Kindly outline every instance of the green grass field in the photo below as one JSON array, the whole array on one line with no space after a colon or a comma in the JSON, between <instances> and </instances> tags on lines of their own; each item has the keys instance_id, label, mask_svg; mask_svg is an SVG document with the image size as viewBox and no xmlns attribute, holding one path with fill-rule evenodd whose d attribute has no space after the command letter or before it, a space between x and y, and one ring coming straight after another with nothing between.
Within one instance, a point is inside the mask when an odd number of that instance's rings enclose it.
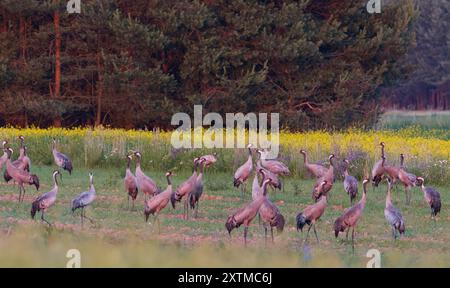
<instances>
[{"instance_id":1,"label":"green grass field","mask_svg":"<svg viewBox=\"0 0 450 288\"><path fill-rule=\"evenodd\" d=\"M416 126L422 129L427 130L434 129L444 133L444 135L448 135L448 130L450 130L450 111L407 111L391 110L393 111L388 111L382 115L376 127L380 130L397 130L405 128L412 126ZM447 130L447 133L443 132Z\"/></svg>"},{"instance_id":2,"label":"green grass field","mask_svg":"<svg viewBox=\"0 0 450 288\"><path fill-rule=\"evenodd\" d=\"M206 173L204 194L200 203L199 218L186 221L182 219L183 206L179 204L174 211L169 204L161 214L161 234L154 225L144 223L142 195L138 196L136 211L128 211L126 197L122 183L123 167L115 169L94 169L94 176L97 198L92 207L88 208L87 215L97 220L94 224L87 223L81 228L78 212L74 217L70 210L71 199L88 187L88 169L76 169L71 177L64 172L57 202L45 217L55 225L49 229L45 224L30 219L31 201L40 193L48 191L52 184L51 178L52 166L33 166L33 170L40 176L42 185L39 192L28 186L24 204L17 202L17 187L3 182L0 187L0 267L66 267L66 252L73 248L80 250L82 267L290 267L366 267L368 250L373 248L381 251L381 267L450 267L450 218L447 208L450 203L450 187L437 187L442 196L443 209L436 223L429 219L429 209L424 202L422 192L417 188L413 189L412 206L404 205L404 191L399 185L393 193L395 204L403 213L407 229L406 236L394 243L383 215L386 184L375 190L369 189L367 206L357 229L355 254L343 235L336 241L332 228L333 222L350 203L340 180L335 183L327 209L316 229L322 242L316 243L312 232L308 243L303 246L302 235L295 230L295 215L312 202L310 193L314 181L286 178L285 193L269 191L270 196L280 209L287 221L284 233L276 236L274 245L269 241L265 244L263 230L255 219L249 230L249 242L246 248L243 243L243 227L233 231L231 240L224 226L227 216L244 203L240 200L238 191L232 187L232 175ZM165 189L165 183L162 171L146 171ZM185 180L188 174L180 172L173 178L174 186ZM247 192L245 202L250 201L251 195Z\"/></svg>"}]
</instances>

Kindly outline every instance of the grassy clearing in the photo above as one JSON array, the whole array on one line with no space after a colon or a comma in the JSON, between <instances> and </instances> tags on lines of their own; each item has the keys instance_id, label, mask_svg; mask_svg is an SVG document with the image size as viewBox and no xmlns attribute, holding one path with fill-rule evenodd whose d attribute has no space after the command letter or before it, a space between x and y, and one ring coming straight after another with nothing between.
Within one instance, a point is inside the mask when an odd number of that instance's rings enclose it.
<instances>
[{"instance_id":1,"label":"grassy clearing","mask_svg":"<svg viewBox=\"0 0 450 288\"><path fill-rule=\"evenodd\" d=\"M404 192L399 186L393 193L395 204L405 216L407 228L406 237L394 243L383 215L385 190L385 185L374 191L369 189L366 210L357 230L356 250L354 256L342 235L336 241L332 229L333 222L350 203L339 180L335 183L329 205L317 228L321 241L318 245L312 236L307 246L301 246L301 235L295 231L295 215L311 202L310 192L314 181L294 177L287 179L285 193L271 193L271 198L278 206L287 220L285 231L275 239L275 243L265 245L262 228L258 227L256 218L249 231L249 243L246 249L243 244L243 228L233 231L231 241L224 227L227 215L242 205L238 191L232 187L232 176L228 173L208 171L205 177L205 193L200 204L199 219L184 221L181 217L182 209L180 205L174 210L168 206L161 214L161 235L153 225L144 224L142 194L138 196L137 211L126 211L126 196L122 188L123 164L118 169L94 169L95 181L98 197L93 206L87 210L87 215L96 219L96 224L86 224L82 230L79 225L79 217L73 217L69 209L71 198L88 188L88 170L83 168L75 170L73 175L64 174L57 202L46 217L56 225L50 229L38 221L31 221L29 213L32 200L38 193L28 186L24 204L17 204L17 187L2 182L0 189L0 266L65 267L67 261L66 254L68 249L76 248L81 251L82 267L250 267L365 267L367 249L378 248L382 254L382 267L450 267L450 216L447 208L450 204L450 186L437 186L441 193L443 204L442 214L436 224L429 219L429 211L418 188L413 189L412 206L404 205ZM41 177L42 187L40 193L50 189L52 168L48 166L34 166L33 170ZM166 187L162 171L147 171L161 186ZM188 173L180 172L173 178L175 186L188 177ZM246 201L252 197L247 192Z\"/></svg>"},{"instance_id":2,"label":"grassy clearing","mask_svg":"<svg viewBox=\"0 0 450 288\"><path fill-rule=\"evenodd\" d=\"M378 124L378 129L384 130L388 129L392 129L397 130L405 128L412 126L417 126L423 129L433 129L442 131L446 131L450 130L450 111L409 111L393 110L384 113Z\"/></svg>"}]
</instances>

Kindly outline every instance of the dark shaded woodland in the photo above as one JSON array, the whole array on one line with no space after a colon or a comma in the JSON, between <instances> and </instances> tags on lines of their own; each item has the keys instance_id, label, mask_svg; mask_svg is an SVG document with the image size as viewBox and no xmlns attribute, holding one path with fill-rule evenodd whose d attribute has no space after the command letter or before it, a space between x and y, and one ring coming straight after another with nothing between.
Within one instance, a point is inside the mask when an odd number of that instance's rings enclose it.
<instances>
[{"instance_id":1,"label":"dark shaded woodland","mask_svg":"<svg viewBox=\"0 0 450 288\"><path fill-rule=\"evenodd\" d=\"M417 23L422 23L412 0L400 0L384 6L381 15L367 14L365 0L342 1L338 0L235 0L157 1L81 0L81 14L68 14L66 10L67 1L0 0L0 98L3 104L0 109L0 124L20 126L63 126L102 125L130 128L171 128L170 119L174 112L191 112L194 104L202 104L205 112L280 112L283 127L295 130L373 125L381 111L380 100L385 90L396 88L413 69L407 53L412 51ZM386 104L409 106L413 99L405 100L396 91ZM443 80L431 80L417 76L428 84L437 87ZM420 42L414 53L421 54L427 46L421 46L420 29L417 38Z\"/></svg>"}]
</instances>

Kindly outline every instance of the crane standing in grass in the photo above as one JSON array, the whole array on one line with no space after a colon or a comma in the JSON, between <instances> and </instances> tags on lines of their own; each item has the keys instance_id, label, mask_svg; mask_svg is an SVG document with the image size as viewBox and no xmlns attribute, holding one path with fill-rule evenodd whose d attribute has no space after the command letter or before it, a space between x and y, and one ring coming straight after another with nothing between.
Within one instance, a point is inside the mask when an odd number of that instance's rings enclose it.
<instances>
[{"instance_id":1,"label":"crane standing in grass","mask_svg":"<svg viewBox=\"0 0 450 288\"><path fill-rule=\"evenodd\" d=\"M136 157L136 170L135 172L138 188L145 196L145 200L146 200L150 197L151 197L160 193L160 190L153 179L152 179L143 172L141 168L141 160L142 156L140 152L136 151L134 154Z\"/></svg>"},{"instance_id":2,"label":"crane standing in grass","mask_svg":"<svg viewBox=\"0 0 450 288\"><path fill-rule=\"evenodd\" d=\"M251 151L252 144L249 144L247 147L249 155L247 161L237 169L234 175L234 182L233 180L234 187L238 187L241 186L241 198L243 201L244 195L244 183L246 182L250 175L253 169L252 150Z\"/></svg>"},{"instance_id":3,"label":"crane standing in grass","mask_svg":"<svg viewBox=\"0 0 450 288\"><path fill-rule=\"evenodd\" d=\"M309 163L307 153L306 151L302 149L300 152L303 155L304 159L304 163L305 167L309 172L312 175L317 178L319 178L325 175L328 170L325 166L317 164Z\"/></svg>"},{"instance_id":4,"label":"crane standing in grass","mask_svg":"<svg viewBox=\"0 0 450 288\"><path fill-rule=\"evenodd\" d=\"M380 160L375 163L372 169L372 184L374 187L378 187L379 182L380 183L385 172L384 168L385 160L385 143L383 142L380 143L381 149L381 153Z\"/></svg>"},{"instance_id":5,"label":"crane standing in grass","mask_svg":"<svg viewBox=\"0 0 450 288\"><path fill-rule=\"evenodd\" d=\"M132 200L132 211L134 208L135 200L136 200L138 193L138 187L136 178L132 172L130 167L131 165L132 155L127 155L127 166L125 174L124 183L125 188L127 192L128 198L128 209L130 209L130 196Z\"/></svg>"},{"instance_id":6,"label":"crane standing in grass","mask_svg":"<svg viewBox=\"0 0 450 288\"><path fill-rule=\"evenodd\" d=\"M399 156L401 157L401 161L400 168L398 172L398 177L399 181L403 184L405 191L406 200L406 204L409 205L411 200L411 191L410 193L411 188L416 186L417 184L417 176L411 173L407 172L404 166L404 155L402 154Z\"/></svg>"},{"instance_id":7,"label":"crane standing in grass","mask_svg":"<svg viewBox=\"0 0 450 288\"><path fill-rule=\"evenodd\" d=\"M172 193L170 200L173 208L175 209L175 204L176 202L180 202L184 199L183 219L187 220L189 216L188 198L190 194L194 191L197 180L197 170L199 157L194 160L194 166L192 175L185 181L178 186L175 192Z\"/></svg>"},{"instance_id":8,"label":"crane standing in grass","mask_svg":"<svg viewBox=\"0 0 450 288\"><path fill-rule=\"evenodd\" d=\"M10 160L12 155L13 151L10 147L9 148L5 149L6 154L7 152L8 158L6 162L6 170L11 177L12 177L19 187L19 202L22 202L24 198L25 192L24 184L35 185L37 191L38 189L39 191L39 179L36 174L31 174L28 172L24 170L18 168L13 165L12 164Z\"/></svg>"},{"instance_id":9,"label":"crane standing in grass","mask_svg":"<svg viewBox=\"0 0 450 288\"><path fill-rule=\"evenodd\" d=\"M393 205L391 200L392 180L389 178L387 178L388 186L385 205L384 214L387 221L391 227L392 229L392 234L395 240L396 238L397 240L397 231L398 231L400 235L405 233L405 224L403 218L403 217L398 209Z\"/></svg>"},{"instance_id":10,"label":"crane standing in grass","mask_svg":"<svg viewBox=\"0 0 450 288\"><path fill-rule=\"evenodd\" d=\"M191 209L195 210L194 215L196 219L198 215L199 202L201 195L202 197L203 189L203 177L206 160L204 158L200 157L197 161L197 165L201 166L200 167L200 172L197 177L194 188L194 190L188 195L190 207Z\"/></svg>"},{"instance_id":11,"label":"crane standing in grass","mask_svg":"<svg viewBox=\"0 0 450 288\"><path fill-rule=\"evenodd\" d=\"M44 218L44 213L52 206L53 206L56 200L57 194L59 189L57 180L56 176L61 173L57 170L56 169L53 173L53 177L54 185L53 189L48 192L43 194L35 199L32 203L31 214L32 219L34 219L37 212L41 212L41 220L50 226L53 225Z\"/></svg>"},{"instance_id":12,"label":"crane standing in grass","mask_svg":"<svg viewBox=\"0 0 450 288\"><path fill-rule=\"evenodd\" d=\"M313 230L316 237L317 242L319 242L319 238L318 238L315 226L316 223L321 217L324 213L327 205L327 195L322 195L319 200L319 201L313 204L306 207L302 212L297 215L296 219L297 227L297 232L298 230L302 231L303 227L307 224L309 226L305 240L305 242L307 241L311 227L313 227ZM327 185L325 181L321 183L322 186Z\"/></svg>"},{"instance_id":13,"label":"crane standing in grass","mask_svg":"<svg viewBox=\"0 0 450 288\"><path fill-rule=\"evenodd\" d=\"M268 225L271 231L271 236L272 242L274 242L273 229L275 226L279 234L283 231L285 223L285 218L281 213L276 205L268 199L267 195L264 195L264 191L263 187L256 189L255 185L258 185L257 176L255 172L255 177L253 185L252 194L252 199L254 200L261 196L266 198L259 209L258 214L263 223L265 240L266 241L267 237ZM269 186L273 179L269 177L271 175L266 173L266 171L272 173L269 171L262 168L258 171L263 175L263 183L265 179L269 179Z\"/></svg>"},{"instance_id":14,"label":"crane standing in grass","mask_svg":"<svg viewBox=\"0 0 450 288\"><path fill-rule=\"evenodd\" d=\"M5 140L2 141L3 154L0 158L0 172L3 168L4 163L5 164L8 159L8 153L6 151L6 147L5 147L8 142Z\"/></svg>"},{"instance_id":15,"label":"crane standing in grass","mask_svg":"<svg viewBox=\"0 0 450 288\"><path fill-rule=\"evenodd\" d=\"M325 174L325 175L317 179L317 180L313 188L312 194L312 198L316 201L323 195L328 195L328 194L331 190L333 186L335 177L334 172L334 165L333 160L336 156L332 153L329 157L330 166L328 170ZM323 182L325 182L325 185L322 185Z\"/></svg>"},{"instance_id":16,"label":"crane standing in grass","mask_svg":"<svg viewBox=\"0 0 450 288\"><path fill-rule=\"evenodd\" d=\"M90 186L89 191L82 192L82 193L72 200L72 205L71 209L74 214L75 210L81 208L81 214L80 212L81 222L82 227L84 223L84 218L88 219L91 223L94 223L92 219L86 216L85 212L85 208L89 205L95 200L96 196L96 192L93 181L93 173L89 173L89 180Z\"/></svg>"},{"instance_id":17,"label":"crane standing in grass","mask_svg":"<svg viewBox=\"0 0 450 288\"><path fill-rule=\"evenodd\" d=\"M145 205L144 212L146 222L147 222L150 214L154 215L155 216L155 220L158 224L158 230L160 233L160 225L158 216L161 210L165 208L169 202L173 193L172 185L170 177L173 175L171 171L169 171L164 175L166 175L167 181L167 187L164 191L153 197L145 201Z\"/></svg>"},{"instance_id":18,"label":"crane standing in grass","mask_svg":"<svg viewBox=\"0 0 450 288\"><path fill-rule=\"evenodd\" d=\"M430 206L431 212L431 218L435 220L435 217L440 213L441 207L441 198L440 194L435 188L431 187L426 187L424 184L424 178L420 177L417 178L418 181L418 185L420 185L424 195L425 200L428 204Z\"/></svg>"},{"instance_id":19,"label":"crane standing in grass","mask_svg":"<svg viewBox=\"0 0 450 288\"><path fill-rule=\"evenodd\" d=\"M12 162L12 165L18 168L19 169L24 170L28 172L30 172L31 161L27 154L27 148L24 144L24 136L19 136L18 138L20 141L19 156L16 160ZM8 173L8 171L4 171L4 178L6 182L9 182L12 178Z\"/></svg>"},{"instance_id":20,"label":"crane standing in grass","mask_svg":"<svg viewBox=\"0 0 450 288\"><path fill-rule=\"evenodd\" d=\"M348 169L350 165L350 163L348 159L344 159L343 162L345 163L344 174L344 183L343 181L345 191L346 191L350 198L350 204L352 204L358 193L358 183L357 179L353 176L349 174Z\"/></svg>"},{"instance_id":21,"label":"crane standing in grass","mask_svg":"<svg viewBox=\"0 0 450 288\"><path fill-rule=\"evenodd\" d=\"M367 184L370 181L366 179L363 182L363 194L361 200L357 204L350 208L344 211L343 215L336 219L334 225L335 237L337 238L340 232L344 232L346 229L347 231L346 237L348 241L348 234L351 227L352 231L352 248L354 252L354 244L355 228L358 222L361 217L366 204Z\"/></svg>"},{"instance_id":22,"label":"crane standing in grass","mask_svg":"<svg viewBox=\"0 0 450 288\"><path fill-rule=\"evenodd\" d=\"M70 175L73 169L72 162L68 156L60 152L56 149L56 139L53 139L52 144L52 152L54 159L56 165L61 168L69 172Z\"/></svg>"},{"instance_id":23,"label":"crane standing in grass","mask_svg":"<svg viewBox=\"0 0 450 288\"><path fill-rule=\"evenodd\" d=\"M262 194L258 197L245 206L234 213L228 217L225 226L230 236L231 236L231 231L235 228L239 228L243 223L244 227L244 240L245 246L247 242L247 238L248 228L251 222L255 217L266 198L265 196L267 191L267 186L271 180L269 179L264 179L262 186Z\"/></svg>"}]
</instances>

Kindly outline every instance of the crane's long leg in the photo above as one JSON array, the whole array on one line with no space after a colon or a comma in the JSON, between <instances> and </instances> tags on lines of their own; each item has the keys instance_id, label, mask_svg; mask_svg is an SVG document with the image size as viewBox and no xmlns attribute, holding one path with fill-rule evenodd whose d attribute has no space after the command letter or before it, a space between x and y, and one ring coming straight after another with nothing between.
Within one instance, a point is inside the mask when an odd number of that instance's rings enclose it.
<instances>
[{"instance_id":1,"label":"crane's long leg","mask_svg":"<svg viewBox=\"0 0 450 288\"><path fill-rule=\"evenodd\" d=\"M312 226L313 225L309 225L309 226L305 240L305 244L307 240L309 235L310 230Z\"/></svg>"},{"instance_id":2,"label":"crane's long leg","mask_svg":"<svg viewBox=\"0 0 450 288\"><path fill-rule=\"evenodd\" d=\"M352 232L352 250L354 254L354 241L355 227L353 227Z\"/></svg>"},{"instance_id":3,"label":"crane's long leg","mask_svg":"<svg viewBox=\"0 0 450 288\"><path fill-rule=\"evenodd\" d=\"M246 247L247 244L247 240L248 226L245 226L244 229L244 243Z\"/></svg>"},{"instance_id":4,"label":"crane's long leg","mask_svg":"<svg viewBox=\"0 0 450 288\"><path fill-rule=\"evenodd\" d=\"M313 226L313 230L315 234L317 242L319 243L319 239L316 231L315 224L313 224L314 228Z\"/></svg>"},{"instance_id":5,"label":"crane's long leg","mask_svg":"<svg viewBox=\"0 0 450 288\"><path fill-rule=\"evenodd\" d=\"M80 214L81 220L81 225L83 228L84 222L83 211L84 207L82 207L81 210Z\"/></svg>"},{"instance_id":6,"label":"crane's long leg","mask_svg":"<svg viewBox=\"0 0 450 288\"><path fill-rule=\"evenodd\" d=\"M159 214L157 212L155 215L155 222L157 222L158 230L158 234L162 233L161 232L160 228L160 224L159 217L158 218Z\"/></svg>"},{"instance_id":7,"label":"crane's long leg","mask_svg":"<svg viewBox=\"0 0 450 288\"><path fill-rule=\"evenodd\" d=\"M134 211L135 211L135 199L132 199L132 206L131 210Z\"/></svg>"},{"instance_id":8,"label":"crane's long leg","mask_svg":"<svg viewBox=\"0 0 450 288\"><path fill-rule=\"evenodd\" d=\"M346 235L346 239L348 242L348 237L350 229L350 226L347 230Z\"/></svg>"},{"instance_id":9,"label":"crane's long leg","mask_svg":"<svg viewBox=\"0 0 450 288\"><path fill-rule=\"evenodd\" d=\"M41 219L44 223L45 222L50 226L52 226L52 224L45 219L44 216L44 210L42 210L41 213Z\"/></svg>"},{"instance_id":10,"label":"crane's long leg","mask_svg":"<svg viewBox=\"0 0 450 288\"><path fill-rule=\"evenodd\" d=\"M21 185L19 185L19 197L18 201L20 204L21 200L22 192Z\"/></svg>"},{"instance_id":11,"label":"crane's long leg","mask_svg":"<svg viewBox=\"0 0 450 288\"><path fill-rule=\"evenodd\" d=\"M89 219L88 220L92 223L94 223L93 219L89 218L91 217L86 216L86 211L84 210L84 206L82 212L83 210L83 218Z\"/></svg>"},{"instance_id":12,"label":"crane's long leg","mask_svg":"<svg viewBox=\"0 0 450 288\"><path fill-rule=\"evenodd\" d=\"M127 211L128 210L130 210L130 196L129 194L127 199L128 199Z\"/></svg>"},{"instance_id":13,"label":"crane's long leg","mask_svg":"<svg viewBox=\"0 0 450 288\"><path fill-rule=\"evenodd\" d=\"M405 186L405 191L406 205L409 205L408 192L408 186Z\"/></svg>"},{"instance_id":14,"label":"crane's long leg","mask_svg":"<svg viewBox=\"0 0 450 288\"><path fill-rule=\"evenodd\" d=\"M263 227L264 225L263 229L264 227L264 234L265 246L267 243L267 227L264 223Z\"/></svg>"},{"instance_id":15,"label":"crane's long leg","mask_svg":"<svg viewBox=\"0 0 450 288\"><path fill-rule=\"evenodd\" d=\"M244 200L243 191L243 184L241 184L241 190L240 188L241 192L240 190L241 196L240 194L241 197L242 202Z\"/></svg>"},{"instance_id":16,"label":"crane's long leg","mask_svg":"<svg viewBox=\"0 0 450 288\"><path fill-rule=\"evenodd\" d=\"M200 200L197 200L195 208L195 218L199 217L198 216L199 201Z\"/></svg>"},{"instance_id":17,"label":"crane's long leg","mask_svg":"<svg viewBox=\"0 0 450 288\"><path fill-rule=\"evenodd\" d=\"M274 243L274 237L273 232L273 228L271 225L271 233L272 243Z\"/></svg>"}]
</instances>

